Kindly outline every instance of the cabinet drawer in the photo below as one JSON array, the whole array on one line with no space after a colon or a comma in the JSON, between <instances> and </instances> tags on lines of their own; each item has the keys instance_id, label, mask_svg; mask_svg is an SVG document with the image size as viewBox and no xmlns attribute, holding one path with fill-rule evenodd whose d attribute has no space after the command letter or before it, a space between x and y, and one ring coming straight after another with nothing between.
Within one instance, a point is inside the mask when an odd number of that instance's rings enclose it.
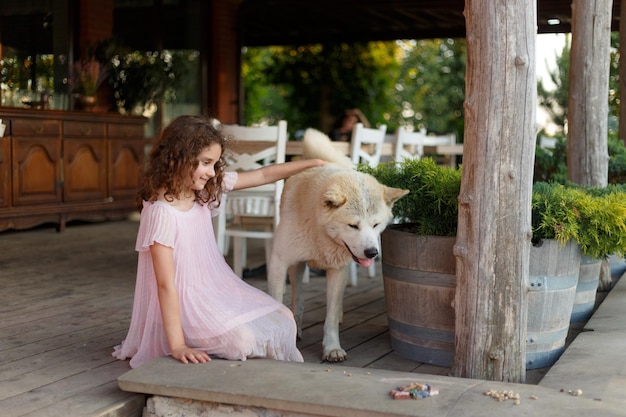
<instances>
[{"instance_id":1,"label":"cabinet drawer","mask_svg":"<svg viewBox=\"0 0 626 417\"><path fill-rule=\"evenodd\" d=\"M80 122L68 121L63 123L63 136L79 137L83 137L104 138L105 134L105 123L89 122Z\"/></svg>"},{"instance_id":2,"label":"cabinet drawer","mask_svg":"<svg viewBox=\"0 0 626 417\"><path fill-rule=\"evenodd\" d=\"M12 122L12 136L58 136L59 132L60 122L56 120L43 120L21 119L14 119Z\"/></svg>"},{"instance_id":3,"label":"cabinet drawer","mask_svg":"<svg viewBox=\"0 0 626 417\"><path fill-rule=\"evenodd\" d=\"M144 124L109 124L109 138L144 138Z\"/></svg>"}]
</instances>

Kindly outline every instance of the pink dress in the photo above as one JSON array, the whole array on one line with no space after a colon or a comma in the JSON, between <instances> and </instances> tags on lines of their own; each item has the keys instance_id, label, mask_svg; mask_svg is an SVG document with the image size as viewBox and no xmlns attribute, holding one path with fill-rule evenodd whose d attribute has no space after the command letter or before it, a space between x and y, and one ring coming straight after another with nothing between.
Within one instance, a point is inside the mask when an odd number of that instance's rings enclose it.
<instances>
[{"instance_id":1,"label":"pink dress","mask_svg":"<svg viewBox=\"0 0 626 417\"><path fill-rule=\"evenodd\" d=\"M124 341L114 348L113 356L122 360L130 358L130 367L135 368L152 359L172 354L163 328L154 271L149 247L155 242L174 248L175 281L178 292L182 325L187 345L205 351L212 356L232 360L243 360L254 357L303 362L303 358L296 346L296 325L290 310L264 292L246 283L234 273L217 248L211 218L217 211L197 203L188 211L181 211L165 203L159 201L152 203L144 202L137 239L138 263L133 309L129 331ZM236 180L236 175L228 174L223 181L227 191L231 190Z\"/></svg>"}]
</instances>

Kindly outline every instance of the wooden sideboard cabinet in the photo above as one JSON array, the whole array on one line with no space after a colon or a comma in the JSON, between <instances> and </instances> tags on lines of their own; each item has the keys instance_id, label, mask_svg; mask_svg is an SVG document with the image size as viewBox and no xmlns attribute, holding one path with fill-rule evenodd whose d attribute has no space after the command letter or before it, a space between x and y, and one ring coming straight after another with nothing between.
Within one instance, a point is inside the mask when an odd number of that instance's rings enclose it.
<instances>
[{"instance_id":1,"label":"wooden sideboard cabinet","mask_svg":"<svg viewBox=\"0 0 626 417\"><path fill-rule=\"evenodd\" d=\"M12 109L0 109L0 117L6 126L4 137L0 138L0 230L29 228L44 223L55 223L59 232L64 229L66 222L73 220L98 221L125 217L135 210L135 197L143 168L145 140L144 129L146 118L84 112L47 111Z\"/></svg>"}]
</instances>

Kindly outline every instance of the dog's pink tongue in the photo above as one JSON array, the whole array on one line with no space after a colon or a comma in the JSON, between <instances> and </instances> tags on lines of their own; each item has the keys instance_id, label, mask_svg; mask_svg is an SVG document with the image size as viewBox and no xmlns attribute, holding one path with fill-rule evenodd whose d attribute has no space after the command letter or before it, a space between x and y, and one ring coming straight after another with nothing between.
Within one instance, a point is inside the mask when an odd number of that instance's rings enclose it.
<instances>
[{"instance_id":1,"label":"dog's pink tongue","mask_svg":"<svg viewBox=\"0 0 626 417\"><path fill-rule=\"evenodd\" d=\"M373 262L373 259L363 259L359 258L358 261L362 266L367 268L371 266Z\"/></svg>"}]
</instances>

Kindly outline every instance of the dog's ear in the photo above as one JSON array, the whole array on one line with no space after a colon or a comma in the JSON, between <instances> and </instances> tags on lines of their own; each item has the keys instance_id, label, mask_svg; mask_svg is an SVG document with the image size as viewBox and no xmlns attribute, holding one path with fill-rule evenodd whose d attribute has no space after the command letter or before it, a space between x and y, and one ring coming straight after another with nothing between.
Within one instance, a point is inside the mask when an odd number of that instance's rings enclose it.
<instances>
[{"instance_id":1,"label":"dog's ear","mask_svg":"<svg viewBox=\"0 0 626 417\"><path fill-rule=\"evenodd\" d=\"M347 200L347 196L343 193L335 189L331 188L325 192L322 197L322 206L328 209L333 209L338 208L346 204Z\"/></svg>"},{"instance_id":2,"label":"dog's ear","mask_svg":"<svg viewBox=\"0 0 626 417\"><path fill-rule=\"evenodd\" d=\"M395 188L384 186L384 199L387 205L391 207L397 200L409 193L409 190Z\"/></svg>"}]
</instances>

